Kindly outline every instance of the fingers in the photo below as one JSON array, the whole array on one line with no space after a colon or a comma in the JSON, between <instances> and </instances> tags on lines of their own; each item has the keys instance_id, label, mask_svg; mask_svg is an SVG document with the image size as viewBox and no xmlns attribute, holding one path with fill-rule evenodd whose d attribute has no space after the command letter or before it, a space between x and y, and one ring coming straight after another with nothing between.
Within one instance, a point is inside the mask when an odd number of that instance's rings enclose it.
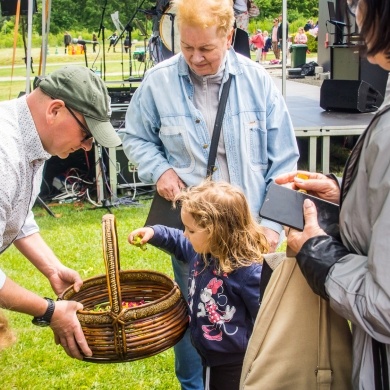
<instances>
[{"instance_id":1,"label":"fingers","mask_svg":"<svg viewBox=\"0 0 390 390\"><path fill-rule=\"evenodd\" d=\"M76 314L76 310L80 310L84 307L81 303L73 301L57 301L55 309L50 326L54 333L55 343L62 346L69 357L83 360L83 355L88 356L92 356L92 352L89 348Z\"/></svg>"},{"instance_id":2,"label":"fingers","mask_svg":"<svg viewBox=\"0 0 390 390\"><path fill-rule=\"evenodd\" d=\"M307 199L304 200L303 209L305 224L305 228L315 228L319 227L317 217L317 212L316 208L314 204L311 200Z\"/></svg>"},{"instance_id":3,"label":"fingers","mask_svg":"<svg viewBox=\"0 0 390 390\"><path fill-rule=\"evenodd\" d=\"M69 357L75 358L79 360L83 360L83 356L92 356L92 352L89 348L81 329L80 327L80 331L73 334L67 337L60 337L60 344ZM78 333L81 332L81 336L80 333Z\"/></svg>"},{"instance_id":4,"label":"fingers","mask_svg":"<svg viewBox=\"0 0 390 390\"><path fill-rule=\"evenodd\" d=\"M152 238L154 234L154 230L149 227L145 227L147 228L143 228L137 229L131 232L128 237L128 242L133 245L141 243L141 244L145 244L146 243ZM136 237L141 237L141 240L137 242Z\"/></svg>"},{"instance_id":5,"label":"fingers","mask_svg":"<svg viewBox=\"0 0 390 390\"><path fill-rule=\"evenodd\" d=\"M305 223L304 230L301 232L291 228L286 228L287 245L294 253L298 253L306 241L311 238L316 236L323 235L327 235L319 225L317 218L317 211L314 203L309 199L304 199L303 211Z\"/></svg>"}]
</instances>

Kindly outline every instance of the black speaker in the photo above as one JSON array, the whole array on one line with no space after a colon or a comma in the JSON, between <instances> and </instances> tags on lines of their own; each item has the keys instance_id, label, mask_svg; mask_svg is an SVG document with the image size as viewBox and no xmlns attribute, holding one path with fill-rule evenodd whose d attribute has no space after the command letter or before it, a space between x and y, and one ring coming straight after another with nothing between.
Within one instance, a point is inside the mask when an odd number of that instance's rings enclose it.
<instances>
[{"instance_id":1,"label":"black speaker","mask_svg":"<svg viewBox=\"0 0 390 390\"><path fill-rule=\"evenodd\" d=\"M324 110L331 111L358 112L369 112L376 111L382 103L384 99L382 95L369 84L365 81L351 80L336 80L328 79L323 81L320 92L320 105Z\"/></svg>"},{"instance_id":2,"label":"black speaker","mask_svg":"<svg viewBox=\"0 0 390 390\"><path fill-rule=\"evenodd\" d=\"M18 0L0 0L1 8L1 12L2 16L11 16L16 15L17 1ZM21 0L20 13L22 15L28 15L28 0ZM37 4L36 0L33 0L33 13L37 13Z\"/></svg>"},{"instance_id":3,"label":"black speaker","mask_svg":"<svg viewBox=\"0 0 390 390\"><path fill-rule=\"evenodd\" d=\"M107 87L108 93L111 99L111 104L129 104L132 97L136 89L132 88L114 87Z\"/></svg>"},{"instance_id":4,"label":"black speaker","mask_svg":"<svg viewBox=\"0 0 390 390\"><path fill-rule=\"evenodd\" d=\"M331 47L331 66L330 70L331 74L331 79L338 80L363 80L369 84L382 95L384 96L389 73L378 65L371 64L368 60L360 55L359 50L359 46L355 45L348 46L344 45L342 46L335 46Z\"/></svg>"}]
</instances>

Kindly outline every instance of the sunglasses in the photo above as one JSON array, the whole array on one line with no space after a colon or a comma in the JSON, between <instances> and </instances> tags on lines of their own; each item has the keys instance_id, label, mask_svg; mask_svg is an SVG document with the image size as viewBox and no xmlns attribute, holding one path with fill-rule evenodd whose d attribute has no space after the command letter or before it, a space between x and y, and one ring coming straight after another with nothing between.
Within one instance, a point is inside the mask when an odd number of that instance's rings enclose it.
<instances>
[{"instance_id":1,"label":"sunglasses","mask_svg":"<svg viewBox=\"0 0 390 390\"><path fill-rule=\"evenodd\" d=\"M89 129L79 120L75 114L69 107L65 105L65 106L69 112L77 122L80 127L81 127L82 131L86 134L84 138L82 139L81 143L84 143L93 138L93 136Z\"/></svg>"}]
</instances>

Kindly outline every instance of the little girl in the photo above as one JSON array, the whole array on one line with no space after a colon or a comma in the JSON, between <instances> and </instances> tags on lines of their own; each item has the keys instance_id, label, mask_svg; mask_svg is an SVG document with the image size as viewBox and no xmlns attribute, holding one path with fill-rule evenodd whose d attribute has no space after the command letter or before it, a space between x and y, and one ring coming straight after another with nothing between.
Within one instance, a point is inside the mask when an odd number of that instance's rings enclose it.
<instances>
[{"instance_id":1,"label":"little girl","mask_svg":"<svg viewBox=\"0 0 390 390\"><path fill-rule=\"evenodd\" d=\"M175 201L181 204L181 216L185 230L183 231L160 225L138 229L130 233L128 239L131 244L137 236L142 237L141 244L147 242L172 254L178 259L191 264L188 282L188 300L190 319L190 329L192 341L202 359L204 370L205 389L238 390L243 361L248 342L259 307L259 284L262 265L262 254L268 252L268 244L261 228L252 217L245 197L241 190L227 183L207 180L198 186L189 187L175 197Z\"/></svg>"}]
</instances>

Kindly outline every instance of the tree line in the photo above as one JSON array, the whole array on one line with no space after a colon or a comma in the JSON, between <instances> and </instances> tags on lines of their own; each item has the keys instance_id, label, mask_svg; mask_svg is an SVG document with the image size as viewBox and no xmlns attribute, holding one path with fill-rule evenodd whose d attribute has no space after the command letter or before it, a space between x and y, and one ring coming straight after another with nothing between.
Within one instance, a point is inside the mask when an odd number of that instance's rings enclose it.
<instances>
[{"instance_id":1,"label":"tree line","mask_svg":"<svg viewBox=\"0 0 390 390\"><path fill-rule=\"evenodd\" d=\"M110 15L118 11L120 22L125 26L132 27L133 18L139 19L143 23L147 15L138 9L149 10L157 4L155 0L85 0L52 0L51 4L50 27L50 32L54 34L58 34L67 30L86 30L90 32L96 32L100 30L101 26L110 31L116 30ZM319 0L287 0L288 16L289 23L301 17L312 18L318 15ZM260 14L256 19L260 20L271 19L280 14L282 10L282 0L254 0L260 10ZM38 0L38 10L33 19L33 30L39 33L42 31L42 3ZM0 17L0 30L4 32L4 25L9 21L10 17Z\"/></svg>"}]
</instances>

